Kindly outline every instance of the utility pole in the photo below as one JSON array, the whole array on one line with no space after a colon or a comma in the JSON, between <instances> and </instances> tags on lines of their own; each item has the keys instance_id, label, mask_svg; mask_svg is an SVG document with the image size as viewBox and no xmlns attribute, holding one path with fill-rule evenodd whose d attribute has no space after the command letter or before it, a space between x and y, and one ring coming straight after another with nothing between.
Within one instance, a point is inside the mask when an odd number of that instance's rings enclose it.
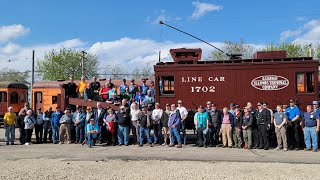
<instances>
[{"instance_id":1,"label":"utility pole","mask_svg":"<svg viewBox=\"0 0 320 180\"><path fill-rule=\"evenodd\" d=\"M82 72L82 76L86 75L85 74L85 73L84 70L85 72L84 60L86 59L85 56L87 53L84 51L82 51L82 60L81 64Z\"/></svg>"},{"instance_id":2,"label":"utility pole","mask_svg":"<svg viewBox=\"0 0 320 180\"><path fill-rule=\"evenodd\" d=\"M34 77L34 70L35 56L35 50L33 50L32 53L32 70L31 85L31 91L30 95L31 101L30 99L31 103L29 103L31 108L32 108L34 104L33 103L33 91Z\"/></svg>"}]
</instances>

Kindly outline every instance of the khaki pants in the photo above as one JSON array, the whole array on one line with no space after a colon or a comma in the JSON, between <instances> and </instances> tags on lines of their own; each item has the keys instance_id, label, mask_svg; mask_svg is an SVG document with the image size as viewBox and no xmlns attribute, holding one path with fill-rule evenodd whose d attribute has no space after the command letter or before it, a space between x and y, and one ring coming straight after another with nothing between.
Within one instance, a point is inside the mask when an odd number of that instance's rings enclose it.
<instances>
[{"instance_id":1,"label":"khaki pants","mask_svg":"<svg viewBox=\"0 0 320 180\"><path fill-rule=\"evenodd\" d=\"M283 143L283 148L287 149L287 140L286 131L286 127L282 126L279 130L279 128L275 128L275 131L277 139L278 147L280 147L281 149Z\"/></svg>"},{"instance_id":2,"label":"khaki pants","mask_svg":"<svg viewBox=\"0 0 320 180\"><path fill-rule=\"evenodd\" d=\"M232 147L232 129L231 124L222 124L221 127L222 134L222 138L223 146L227 146L228 145L230 147Z\"/></svg>"},{"instance_id":3,"label":"khaki pants","mask_svg":"<svg viewBox=\"0 0 320 180\"><path fill-rule=\"evenodd\" d=\"M70 130L69 126L71 125L65 124L61 124L60 129L60 142L64 142L64 137L66 133L67 136L67 140L70 141Z\"/></svg>"}]
</instances>

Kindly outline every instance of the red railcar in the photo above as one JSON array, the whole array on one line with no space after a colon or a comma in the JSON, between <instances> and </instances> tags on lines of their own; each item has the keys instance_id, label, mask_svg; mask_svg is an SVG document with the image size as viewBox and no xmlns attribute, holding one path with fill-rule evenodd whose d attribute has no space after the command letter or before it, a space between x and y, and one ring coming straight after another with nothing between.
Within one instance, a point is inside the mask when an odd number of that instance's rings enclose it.
<instances>
[{"instance_id":1,"label":"red railcar","mask_svg":"<svg viewBox=\"0 0 320 180\"><path fill-rule=\"evenodd\" d=\"M297 101L303 109L314 100L318 100L319 95L317 78L318 76L318 61L313 60L312 57L307 57L287 58L285 53L271 52L257 53L254 59L224 60L208 61L199 61L201 53L199 49L190 49L189 52L184 48L170 51L175 62L158 63L154 67L156 83L156 100L162 104L169 103L175 103L179 100L184 101L184 105L189 109L194 109L200 105L204 105L208 101L214 102L220 108L226 106L228 107L231 101L243 107L249 101L255 104L258 102L264 101L269 103L269 107L273 108L278 104L287 104L290 99ZM194 55L193 59L189 57Z\"/></svg>"}]
</instances>

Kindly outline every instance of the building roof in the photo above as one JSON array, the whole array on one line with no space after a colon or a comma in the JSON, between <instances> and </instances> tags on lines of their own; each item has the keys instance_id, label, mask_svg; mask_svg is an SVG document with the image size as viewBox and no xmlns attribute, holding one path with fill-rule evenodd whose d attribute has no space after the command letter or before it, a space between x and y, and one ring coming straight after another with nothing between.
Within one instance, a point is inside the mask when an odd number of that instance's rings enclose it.
<instances>
[{"instance_id":1,"label":"building roof","mask_svg":"<svg viewBox=\"0 0 320 180\"><path fill-rule=\"evenodd\" d=\"M1 81L0 81L0 88L15 88L24 89L28 89L28 86L26 84L18 82Z\"/></svg>"}]
</instances>

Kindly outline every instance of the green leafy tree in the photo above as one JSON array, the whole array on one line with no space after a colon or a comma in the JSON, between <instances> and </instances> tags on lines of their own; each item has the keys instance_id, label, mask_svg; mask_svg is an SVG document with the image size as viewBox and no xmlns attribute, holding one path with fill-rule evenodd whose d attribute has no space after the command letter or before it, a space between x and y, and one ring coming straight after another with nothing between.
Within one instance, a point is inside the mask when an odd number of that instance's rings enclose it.
<instances>
[{"instance_id":1,"label":"green leafy tree","mask_svg":"<svg viewBox=\"0 0 320 180\"><path fill-rule=\"evenodd\" d=\"M255 49L252 45L248 44L242 39L238 42L225 41L221 48L220 49L229 54L242 54L242 58L252 58L254 53ZM217 50L213 50L210 55L209 58L216 60L220 60L229 59L229 57L225 54Z\"/></svg>"},{"instance_id":2,"label":"green leafy tree","mask_svg":"<svg viewBox=\"0 0 320 180\"><path fill-rule=\"evenodd\" d=\"M16 70L6 68L2 68L0 71L1 71L0 77L0 81L4 81L17 82L28 83L28 79L30 74L30 71L28 70L24 72L20 72Z\"/></svg>"},{"instance_id":3,"label":"green leafy tree","mask_svg":"<svg viewBox=\"0 0 320 180\"><path fill-rule=\"evenodd\" d=\"M37 62L37 71L40 77L44 80L49 80L68 79L71 75L75 79L80 79L82 72L82 68L81 64L83 56L81 51L71 49L63 48L57 51L53 49L45 54L43 59ZM97 56L89 53L85 55L84 64L84 75L89 78L97 73L98 65L98 60Z\"/></svg>"},{"instance_id":4,"label":"green leafy tree","mask_svg":"<svg viewBox=\"0 0 320 180\"><path fill-rule=\"evenodd\" d=\"M286 42L279 44L273 44L267 45L264 49L263 47L262 51L274 51L283 50L287 51L287 56L290 57L306 57L310 56L309 54L310 48L310 46L306 45L299 44L295 43L284 43ZM314 50L311 49L311 54L312 58L314 54Z\"/></svg>"}]
</instances>

